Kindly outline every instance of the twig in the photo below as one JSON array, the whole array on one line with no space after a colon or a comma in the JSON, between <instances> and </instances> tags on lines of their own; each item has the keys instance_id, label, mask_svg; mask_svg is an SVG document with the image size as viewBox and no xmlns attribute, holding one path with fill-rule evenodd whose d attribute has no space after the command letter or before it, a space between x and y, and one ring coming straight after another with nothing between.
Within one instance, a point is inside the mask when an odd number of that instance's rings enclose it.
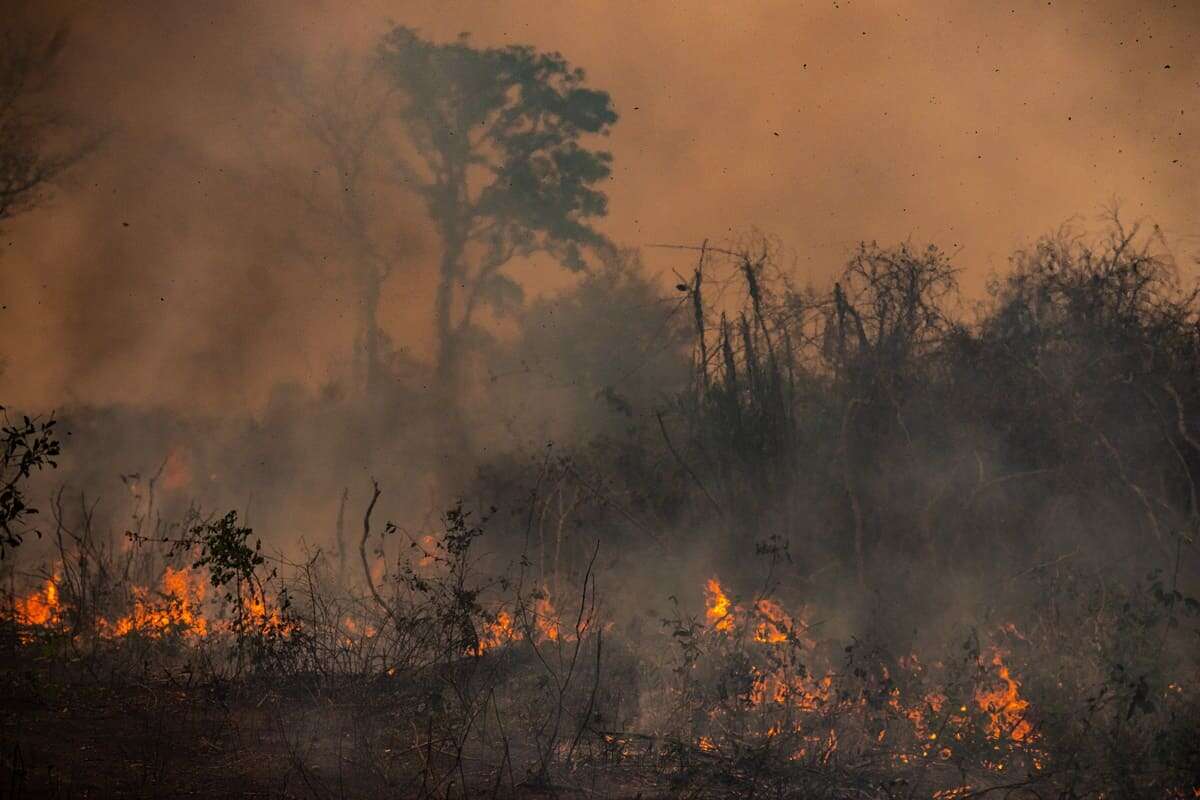
<instances>
[{"instance_id":1,"label":"twig","mask_svg":"<svg viewBox=\"0 0 1200 800\"><path fill-rule=\"evenodd\" d=\"M675 448L667 432L661 412L655 413L665 443L672 454L680 465L689 475L711 504L719 516L724 517L724 511L697 475L685 461Z\"/></svg>"},{"instance_id":2,"label":"twig","mask_svg":"<svg viewBox=\"0 0 1200 800\"><path fill-rule=\"evenodd\" d=\"M367 585L375 601L388 616L392 618L392 610L383 599L377 589L372 578L369 564L366 553L366 545L371 531L371 516L377 501L381 494L378 482L372 479L373 489L372 497L365 511L363 522L363 534L360 544L360 555Z\"/></svg>"}]
</instances>

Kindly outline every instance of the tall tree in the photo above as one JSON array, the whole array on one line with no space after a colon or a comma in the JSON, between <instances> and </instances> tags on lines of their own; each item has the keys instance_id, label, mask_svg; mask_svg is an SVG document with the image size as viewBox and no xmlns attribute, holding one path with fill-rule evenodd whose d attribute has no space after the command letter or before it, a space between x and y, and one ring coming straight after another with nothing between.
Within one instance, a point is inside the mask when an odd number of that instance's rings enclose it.
<instances>
[{"instance_id":1,"label":"tall tree","mask_svg":"<svg viewBox=\"0 0 1200 800\"><path fill-rule=\"evenodd\" d=\"M608 93L586 88L584 71L572 67L559 53L540 53L529 47L478 48L464 35L454 42L439 44L426 41L410 28L398 26L385 37L380 49L380 65L399 96L398 112L411 147L396 168L424 199L442 245L435 302L436 348L436 385L457 445L466 444L457 411L464 359L476 327L476 312L483 306L502 316L522 302L522 288L504 272L513 261L543 251L571 270L584 269L584 250L607 250L612 246L590 223L607 212L606 195L595 186L610 175L611 154L581 145L584 135L606 135L617 118Z\"/></svg>"},{"instance_id":2,"label":"tall tree","mask_svg":"<svg viewBox=\"0 0 1200 800\"><path fill-rule=\"evenodd\" d=\"M399 240L393 227L384 223L382 209L391 199L387 165L394 160L394 144L386 127L390 90L377 71L342 53L327 64L309 68L298 63L282 63L279 84L283 91L281 103L317 149L310 155L312 170L305 170L298 183L284 169L282 177L291 193L301 200L310 213L304 223L306 238L324 240L318 248L325 251L331 242L338 251L356 294L359 308L355 361L361 368L362 384L369 393L378 390L387 371L388 345L378 320L382 289L397 261Z\"/></svg>"}]
</instances>

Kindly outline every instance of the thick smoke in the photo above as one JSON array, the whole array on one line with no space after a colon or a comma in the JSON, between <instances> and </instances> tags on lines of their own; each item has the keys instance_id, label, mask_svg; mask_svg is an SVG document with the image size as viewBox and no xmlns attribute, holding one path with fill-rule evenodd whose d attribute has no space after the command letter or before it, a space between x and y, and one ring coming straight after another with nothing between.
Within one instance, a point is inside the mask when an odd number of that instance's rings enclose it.
<instances>
[{"instance_id":1,"label":"thick smoke","mask_svg":"<svg viewBox=\"0 0 1200 800\"><path fill-rule=\"evenodd\" d=\"M964 6L959 3L586 4L140 1L2 9L0 20L65 45L45 97L66 140L90 143L33 211L0 223L0 400L9 415L55 413L64 443L60 468L13 481L36 500L38 529L1 568L15 700L36 680L20 659L61 648L50 673L99 668L106 653L148 686L184 657L188 692L230 645L212 686L254 687L254 715L309 748L283 769L343 775L343 745L452 796L469 793L465 759L496 782L555 790L584 763L674 772L672 791L715 779L736 794L779 767L772 792L829 781L828 795L918 797L931 774L946 799L1035 786L1071 798L1119 779L1179 787L1196 762L1195 537L1200 528L1200 290L1195 289L1200 5L1111 1ZM589 93L550 95L563 146L528 172L505 161L505 203L536 186L488 240L462 233L467 183L419 197L397 155L423 150L392 90L425 89L429 140L443 140L441 83L385 79L371 68L383 37L398 26L390 65L433 64L484 83L474 49L526 44L586 70ZM436 310L447 268L476 256L483 249L512 277L449 348ZM528 242L582 229L595 222L587 269L547 247L526 258ZM403 796L392 776L356 767L354 781ZM472 176L456 138L443 163ZM571 149L577 131L614 160ZM209 752L194 765L242 777ZM68 702L48 694L44 709L67 721ZM479 94L525 103L525 92ZM269 765L261 741L244 752Z\"/></svg>"},{"instance_id":2,"label":"thick smoke","mask_svg":"<svg viewBox=\"0 0 1200 800\"><path fill-rule=\"evenodd\" d=\"M480 44L526 43L562 52L614 96L621 119L609 144L616 155L607 232L622 244L685 243L754 225L787 236L804 274L827 277L857 240L930 240L964 253L967 289L977 289L1013 248L1056 221L1093 212L1117 195L1132 216L1151 215L1185 249L1194 248L1195 95L1197 10L1189 4L1021 4L960 15L951 3L888 11L847 2L800 9L789 3L732 9L617 6L542 8L540 4L388 4L138 2L112 7L73 3L19 4L5 18L71 29L59 82L64 107L79 125L106 134L103 148L72 174L47 211L16 221L5 241L5 339L26 345L9 353L4 393L9 403L45 408L80 402L131 403L226 412L260 408L277 382L294 381L313 388L337 377L353 344L357 308L344 283L344 260L337 244L303 242L309 211L292 190L324 164L287 111L278 65L298 62L317 75L342 54L361 58L395 19L443 42L469 30ZM381 311L387 334L417 358L428 358L430 278L436 255L420 205L393 194L378 206L379 224L395 245L396 263ZM532 269L522 278L530 293L563 284L555 270ZM675 261L647 252L650 268L665 273Z\"/></svg>"},{"instance_id":3,"label":"thick smoke","mask_svg":"<svg viewBox=\"0 0 1200 800\"><path fill-rule=\"evenodd\" d=\"M368 228L390 265L378 316L388 344L387 386L367 397L361 390L361 301L351 280L352 242L330 220L337 190L328 153L312 135L313 115L328 114L348 131L376 98L361 69L393 19L442 42L468 30L480 45L523 43L562 52L613 98L621 118L606 146L616 154L605 232L620 245L642 246L639 269L611 267L582 282L541 259L514 270L529 299L519 320L496 320L479 355L467 405L481 462L559 442L659 430L653 412L686 380L686 305L669 298L673 274L690 270L689 256L650 244L690 244L755 226L782 234L792 254L784 265L795 279L823 282L838 271L857 240L933 240L953 253L967 297L976 297L1013 248L1073 213L1095 211L1119 193L1127 217L1153 216L1186 267L1197 195L1189 170L1194 143L1197 10L1187 7L1032 5L957 17L949 4L901 13L842 4L799 10L788 4L733 10L612 7L544 9L523 5L401 5L133 3L115 9L54 3L11 16L34 29L70 31L57 77L57 102L74 125L102 137L99 148L65 176L47 207L15 221L6 232L3 327L10 342L2 384L6 403L32 410L60 409L73 431L67 476L100 496L124 493L121 475L175 469L175 502L241 508L279 545L329 540L344 489L360 509L372 476L385 482L384 514L416 525L441 501L429 477L442 457L428 432L439 411L429 393L437 242L424 207L375 160L362 188L370 213ZM706 545L690 555L699 562L728 555Z\"/></svg>"}]
</instances>

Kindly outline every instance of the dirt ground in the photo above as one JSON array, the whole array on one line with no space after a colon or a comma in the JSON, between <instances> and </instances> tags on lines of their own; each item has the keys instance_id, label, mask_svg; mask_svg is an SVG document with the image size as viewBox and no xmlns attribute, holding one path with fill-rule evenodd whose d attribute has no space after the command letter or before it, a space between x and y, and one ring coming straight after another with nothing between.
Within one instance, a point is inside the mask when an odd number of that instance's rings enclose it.
<instances>
[{"instance_id":1,"label":"dirt ground","mask_svg":"<svg viewBox=\"0 0 1200 800\"><path fill-rule=\"evenodd\" d=\"M404 705L406 692L398 685L356 686L343 692L316 693L296 683L288 686L241 683L235 688L216 685L188 686L186 674L149 676L134 682L110 680L68 660L9 650L0 669L0 800L119 798L338 798L422 796L421 786L386 770L393 742L382 732L391 714ZM581 797L580 792L564 787L543 791L521 786L518 774L516 786L472 785L466 796L495 797ZM602 792L605 797L650 798L649 794L619 789ZM441 785L434 796L463 796L460 787Z\"/></svg>"}]
</instances>

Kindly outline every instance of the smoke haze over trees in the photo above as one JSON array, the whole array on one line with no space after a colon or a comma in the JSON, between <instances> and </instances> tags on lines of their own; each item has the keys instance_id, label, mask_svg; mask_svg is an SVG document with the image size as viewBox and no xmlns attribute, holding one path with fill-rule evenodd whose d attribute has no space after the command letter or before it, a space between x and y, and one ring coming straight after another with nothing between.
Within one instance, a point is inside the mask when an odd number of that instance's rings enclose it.
<instances>
[{"instance_id":1,"label":"smoke haze over trees","mask_svg":"<svg viewBox=\"0 0 1200 800\"><path fill-rule=\"evenodd\" d=\"M963 287L974 297L1013 250L1077 215L1088 224L1116 196L1131 219L1150 215L1174 240L1183 262L1196 250L1190 210L1200 202L1187 169L1194 156L1195 9L1186 3L1144 6L1115 1L1102 4L1039 3L960 14L949 4L890 10L859 4L759 4L753 9L612 6L548 9L520 4L451 4L434 11L421 4L241 4L130 3L108 10L72 3L7 3L5 18L27 19L47 35L66 20L70 45L60 56L59 107L106 136L104 152L76 174L75 191L56 200L55 214L27 217L9 231L4 247L20 269L4 277L9 307L0 324L33 333L25 371L39 379L3 392L14 403L52 407L68 397L216 410L260 406L281 380L318 386L348 367L360 317L348 277L350 246L305 242L322 228L306 214L314 168L332 183L327 156L298 126L278 65L300 62L319 86L344 52L349 84L330 90L335 98L354 99L355 72L395 19L441 44L468 30L480 48L528 44L587 68L589 84L610 93L621 120L603 146L615 154L602 233L621 245L691 243L756 226L785 238L802 273L828 279L859 240L935 242L951 252L962 247ZM386 192L387 171L374 164L368 181L377 246L393 270L381 287L381 328L408 358L433 359L433 282L440 251L418 197ZM569 281L541 269L515 276L531 296ZM652 274L667 276L677 263L663 252L642 254Z\"/></svg>"},{"instance_id":2,"label":"smoke haze over trees","mask_svg":"<svg viewBox=\"0 0 1200 800\"><path fill-rule=\"evenodd\" d=\"M7 415L0 501L3 585L0 738L41 759L33 770L5 754L0 769L36 793L132 786L126 757L54 773L55 744L113 724L105 709L126 704L171 746L137 745L159 794L206 785L285 796L607 796L965 798L1010 791L1061 797L1191 797L1200 762L1200 304L1197 158L1200 12L1186 4L1032 3L965 11L954 3L710 6L325 4L54 4L7 13L0 64L0 398Z\"/></svg>"}]
</instances>

